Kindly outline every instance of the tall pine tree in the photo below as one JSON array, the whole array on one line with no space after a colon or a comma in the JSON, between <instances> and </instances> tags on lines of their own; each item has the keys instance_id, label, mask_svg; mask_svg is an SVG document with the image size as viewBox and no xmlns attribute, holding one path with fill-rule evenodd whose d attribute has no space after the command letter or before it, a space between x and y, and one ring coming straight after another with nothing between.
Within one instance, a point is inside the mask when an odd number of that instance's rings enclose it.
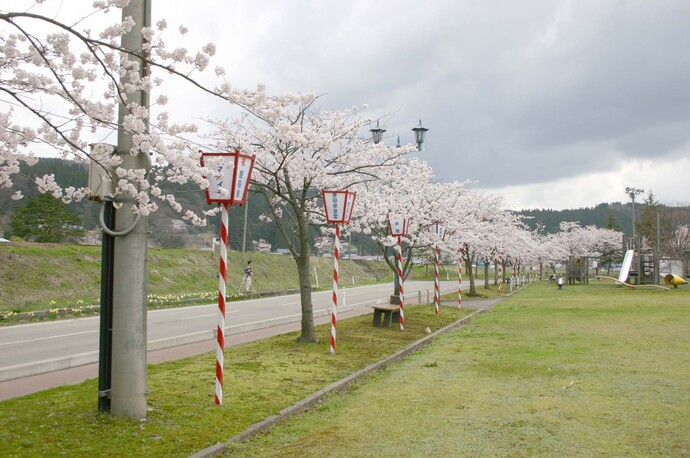
<instances>
[{"instance_id":1,"label":"tall pine tree","mask_svg":"<svg viewBox=\"0 0 690 458\"><path fill-rule=\"evenodd\" d=\"M75 239L83 234L80 218L68 210L66 204L49 194L40 194L36 198L28 199L24 206L16 208L10 222L12 230L12 235L25 238L27 240L43 243L59 243Z\"/></svg>"}]
</instances>

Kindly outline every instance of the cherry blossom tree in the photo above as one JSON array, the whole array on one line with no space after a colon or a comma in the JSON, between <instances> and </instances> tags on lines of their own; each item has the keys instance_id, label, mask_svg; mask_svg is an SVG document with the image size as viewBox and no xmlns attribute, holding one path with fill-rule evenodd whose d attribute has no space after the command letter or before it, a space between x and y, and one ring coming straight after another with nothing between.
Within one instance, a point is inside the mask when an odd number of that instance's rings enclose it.
<instances>
[{"instance_id":1,"label":"cherry blossom tree","mask_svg":"<svg viewBox=\"0 0 690 458\"><path fill-rule=\"evenodd\" d=\"M520 278L525 272L529 268L539 261L539 245L533 233L528 230L524 224L516 221L511 227L513 228L513 234L509 240L509 246L507 249L513 267L512 271L514 279Z\"/></svg>"},{"instance_id":2,"label":"cherry blossom tree","mask_svg":"<svg viewBox=\"0 0 690 458\"><path fill-rule=\"evenodd\" d=\"M671 256L684 256L690 249L690 225L678 225L671 235L666 237L664 241L664 250Z\"/></svg>"},{"instance_id":3,"label":"cherry blossom tree","mask_svg":"<svg viewBox=\"0 0 690 458\"><path fill-rule=\"evenodd\" d=\"M609 229L603 229L592 225L583 227L577 222L561 222L557 236L557 240L561 248L561 259L565 259L569 256L598 256L605 250L611 247L620 247L622 238L622 233Z\"/></svg>"},{"instance_id":4,"label":"cherry blossom tree","mask_svg":"<svg viewBox=\"0 0 690 458\"><path fill-rule=\"evenodd\" d=\"M349 189L363 192L373 182L379 180L404 162L404 155L414 150L412 147L397 149L375 144L359 135L372 121L361 116L361 108L356 107L339 111L325 111L314 108L320 98L312 94L296 94L277 97L265 97L258 103L253 103L249 113L230 121L214 121L218 132L214 135L217 150L239 149L257 155L251 185L265 197L270 213L264 217L274 221L297 266L300 288L302 315L300 342L315 342L311 294L309 230L313 227L323 226L325 221L321 199L321 189ZM353 210L360 215L360 197L358 196Z\"/></svg>"},{"instance_id":5,"label":"cherry blossom tree","mask_svg":"<svg viewBox=\"0 0 690 458\"><path fill-rule=\"evenodd\" d=\"M558 233L547 236L543 244L544 257L550 264L555 274L556 263L565 261L570 257L586 256L591 257L610 257L620 254L622 233L611 229L604 229L593 226L582 227L578 222L561 222Z\"/></svg>"},{"instance_id":6,"label":"cherry blossom tree","mask_svg":"<svg viewBox=\"0 0 690 458\"><path fill-rule=\"evenodd\" d=\"M121 37L137 26L131 17L122 18L121 10L128 4L128 0L93 1L93 10L77 18L52 12L49 1L39 1L22 11L0 10L0 56L0 187L12 188L12 175L19 173L21 163L35 163L37 154L51 152L76 161L94 160L108 170L115 187L116 200L132 201L136 211L144 215L157 209L159 203L166 203L181 213L183 209L171 194L164 194L157 184L164 180L181 183L194 182L202 188L207 185L204 172L190 153L190 137L199 130L195 124L173 122L171 114L163 109L170 98L164 94L165 81L177 80L206 94L248 109L252 102L262 98L261 91L242 91L234 89L223 79L224 69L216 66L214 73L217 83L205 86L196 77L208 69L216 48L211 42L195 52L183 47L168 48L165 41L167 22L161 19L154 27L143 27L144 49L128 49L120 44ZM66 202L82 199L89 191L85 188L64 188L50 174L35 180L40 192L48 192ZM128 170L122 167L122 154L136 155L144 151L152 160L153 170ZM112 142L118 131L131 137L130 149L113 155L113 148L103 143ZM183 217L197 224L205 224L205 219L186 210ZM181 25L177 32L181 41L188 30ZM137 92L145 94L138 103L130 95ZM125 114L118 117L118 105L126 108ZM154 120L148 111L152 107L158 111ZM22 199L18 191L12 198ZM89 144L99 144L94 150Z\"/></svg>"},{"instance_id":7,"label":"cherry blossom tree","mask_svg":"<svg viewBox=\"0 0 690 458\"><path fill-rule=\"evenodd\" d=\"M468 272L469 290L468 295L477 295L475 280L475 274L472 268L478 261L490 259L496 254L504 251L509 238L512 221L509 214L503 210L503 202L500 196L487 194L474 190L468 197L468 204L459 212L455 221L458 240L456 247L456 252L460 252L465 265L463 271Z\"/></svg>"},{"instance_id":8,"label":"cherry blossom tree","mask_svg":"<svg viewBox=\"0 0 690 458\"><path fill-rule=\"evenodd\" d=\"M423 161L412 159L394 167L390 167L380 171L380 180L368 183L360 188L357 203L356 219L352 223L351 230L371 236L378 246L384 260L397 279L397 270L394 250L389 249L397 244L397 238L391 236L389 229L389 216L399 215L409 220L408 235L403 238L403 276L407 275L412 266L412 257L418 241L417 236L421 230L426 219L424 212L425 208L422 204L422 196L431 184L433 170ZM393 291L394 295L398 293L396 284Z\"/></svg>"},{"instance_id":9,"label":"cherry blossom tree","mask_svg":"<svg viewBox=\"0 0 690 458\"><path fill-rule=\"evenodd\" d=\"M412 267L412 260L415 253L424 254L434 247L434 237L429 231L430 225L437 221L444 221L454 217L454 209L462 205L462 196L466 191L464 183L433 183L433 171L424 161L412 159L394 168L388 168L382 171L381 180L367 186L358 197L358 211L353 230L369 235L376 241L386 263L395 275L397 271L394 250L388 250L397 244L397 238L391 236L388 225L389 215L399 215L408 219L409 223L408 235L404 237L403 252L403 278L407 275ZM394 295L398 293L396 284L394 284Z\"/></svg>"}]
</instances>

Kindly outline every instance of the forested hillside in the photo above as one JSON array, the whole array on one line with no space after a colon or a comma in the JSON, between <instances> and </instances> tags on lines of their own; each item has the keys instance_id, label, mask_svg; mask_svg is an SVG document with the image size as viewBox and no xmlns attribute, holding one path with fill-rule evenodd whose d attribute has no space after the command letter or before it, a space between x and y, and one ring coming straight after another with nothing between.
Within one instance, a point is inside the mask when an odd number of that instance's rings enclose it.
<instances>
[{"instance_id":1,"label":"forested hillside","mask_svg":"<svg viewBox=\"0 0 690 458\"><path fill-rule=\"evenodd\" d=\"M554 233L558 232L561 221L569 221L578 222L583 226L593 225L602 228L611 228L625 232L631 227L632 215L631 205L616 202L611 204L605 203L601 203L594 207L590 207L575 209L562 210L540 209L523 210L516 213L526 217L525 222L534 230L539 224L546 233Z\"/></svg>"},{"instance_id":2,"label":"forested hillside","mask_svg":"<svg viewBox=\"0 0 690 458\"><path fill-rule=\"evenodd\" d=\"M615 203L601 203L596 206L570 210L533 209L516 212L525 217L525 221L532 230L541 227L544 233L558 233L560 223L564 221L579 222L582 227L592 225L602 228L610 228L623 232L627 235L632 235L632 203L613 202ZM659 215L659 224L662 235L671 232L680 226L690 224L690 207L670 207L661 204L648 195L646 201L636 202L636 232L654 239L657 227L657 212Z\"/></svg>"},{"instance_id":3,"label":"forested hillside","mask_svg":"<svg viewBox=\"0 0 690 458\"><path fill-rule=\"evenodd\" d=\"M0 189L0 235L10 233L10 219L15 208L24 204L39 193L33 179L49 174L55 174L55 180L63 186L83 187L87 185L88 170L86 165L57 158L42 158L33 166L22 166L21 174L13 177L14 183L12 189ZM195 227L182 220L182 215L176 212L164 203L159 201L159 210L149 216L149 225L152 241L158 246L179 248L190 247L211 246L212 239L219 236L220 224L220 216L210 217L206 227ZM251 241L263 239L272 245L273 250L285 246L275 225L261 221L258 217L268 211L263 195L250 193L247 206L247 250L251 251ZM178 202L185 208L191 209L198 214L210 208L206 202L204 193L193 184L182 185L170 183L160 183L163 194L174 194ZM81 217L83 229L97 231L99 204L85 199L80 202L73 202L68 205L69 210ZM229 225L228 229L229 245L232 250L241 250L245 208L233 207L229 211ZM352 243L368 254L376 254L376 244L367 236L356 234L352 236ZM15 202L11 197L17 190L22 192L24 199ZM318 235L315 229L312 234L312 240Z\"/></svg>"},{"instance_id":4,"label":"forested hillside","mask_svg":"<svg viewBox=\"0 0 690 458\"><path fill-rule=\"evenodd\" d=\"M602 228L612 228L630 235L632 230L632 203L609 203L601 203L593 207L565 210L539 209L523 210L516 213L524 216L529 227L534 230L539 226L545 233L557 233L561 221L577 221L583 226L593 225ZM22 168L22 174L15 177L13 189L0 189L0 233L9 233L9 221L15 207L25 204L25 200L16 201L10 198L14 192L21 191L26 199L37 196L37 190L33 182L34 178L53 173L56 180L65 186L81 187L86 185L88 172L86 165L55 158L42 158L34 166ZM161 202L159 211L155 212L149 219L152 240L159 246L180 247L194 245L210 245L212 238L217 237L219 230L219 217L210 218L207 227L194 227L190 225L180 225L181 215ZM660 204L647 196L647 201L636 202L636 218L638 222L638 232L651 234L655 230L655 215L658 211L662 216L661 226L667 228L690 223L690 207L668 207ZM259 218L267 209L263 196L249 194L247 224L247 241L265 239L275 249L285 246L274 224L262 222ZM162 182L161 187L164 194L173 193L182 205L199 213L208 208L203 192L193 185L182 185ZM99 204L86 200L70 203L68 208L80 217L85 230L97 229ZM229 213L229 244L232 249L240 250L245 211L239 207L232 207ZM376 254L375 244L367 237L355 234L353 238L353 244L362 248L365 253ZM317 236L314 230L313 238Z\"/></svg>"}]
</instances>

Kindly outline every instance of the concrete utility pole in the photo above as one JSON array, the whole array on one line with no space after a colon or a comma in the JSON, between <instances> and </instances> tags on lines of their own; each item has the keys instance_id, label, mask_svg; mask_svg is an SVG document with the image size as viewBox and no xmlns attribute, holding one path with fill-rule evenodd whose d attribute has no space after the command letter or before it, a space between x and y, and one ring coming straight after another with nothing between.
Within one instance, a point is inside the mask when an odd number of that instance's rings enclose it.
<instances>
[{"instance_id":1,"label":"concrete utility pole","mask_svg":"<svg viewBox=\"0 0 690 458\"><path fill-rule=\"evenodd\" d=\"M147 338L146 329L147 295L147 217L136 215L131 210L132 201L119 201L124 204L116 212L116 231L125 231L134 226L132 232L115 238L114 255L112 358L111 411L112 416L139 419L146 418L146 348ZM122 11L122 19L131 16L136 24L133 29L121 38L122 48L143 52L143 41L142 28L150 26L150 0L132 0ZM116 152L123 160L121 167L125 169L151 169L151 164L148 152L143 151L131 156L132 137L120 127ZM143 107L148 107L148 94L142 91L127 94L127 103L133 102ZM120 103L118 120L121 127L128 112L126 106ZM144 77L147 70L140 60L140 77ZM131 61L138 60L130 56Z\"/></svg>"}]
</instances>

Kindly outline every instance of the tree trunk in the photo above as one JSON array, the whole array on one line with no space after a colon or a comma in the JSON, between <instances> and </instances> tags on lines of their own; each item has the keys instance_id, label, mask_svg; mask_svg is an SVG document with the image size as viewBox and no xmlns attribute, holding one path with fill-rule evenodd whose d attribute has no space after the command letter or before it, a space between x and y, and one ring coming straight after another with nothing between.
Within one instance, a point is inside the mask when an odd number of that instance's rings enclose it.
<instances>
[{"instance_id":1,"label":"tree trunk","mask_svg":"<svg viewBox=\"0 0 690 458\"><path fill-rule=\"evenodd\" d=\"M471 296L475 296L477 295L476 291L475 278L474 271L473 273L471 258L465 258L464 260L467 270L469 273L469 278L470 288L469 295Z\"/></svg>"},{"instance_id":2,"label":"tree trunk","mask_svg":"<svg viewBox=\"0 0 690 458\"><path fill-rule=\"evenodd\" d=\"M390 255L389 257L388 247L379 242L378 244L380 249L384 256L384 260L393 273L393 291L390 297L391 304L399 304L399 285L400 281L398 273L397 264L397 249L394 248L394 253L391 259Z\"/></svg>"},{"instance_id":3,"label":"tree trunk","mask_svg":"<svg viewBox=\"0 0 690 458\"><path fill-rule=\"evenodd\" d=\"M315 335L313 313L313 307L311 294L312 290L311 286L310 265L308 249L304 249L308 246L303 244L303 251L307 251L307 253L301 253L296 261L298 273L301 304L301 334L297 342L313 343L318 341Z\"/></svg>"},{"instance_id":4,"label":"tree trunk","mask_svg":"<svg viewBox=\"0 0 690 458\"><path fill-rule=\"evenodd\" d=\"M539 280L542 280L543 278L543 262L541 258L539 258Z\"/></svg>"},{"instance_id":5,"label":"tree trunk","mask_svg":"<svg viewBox=\"0 0 690 458\"><path fill-rule=\"evenodd\" d=\"M301 310L301 334L297 342L306 343L314 343L319 341L315 335L313 311L310 265L310 253L308 233L309 227L306 216L301 214L297 227L299 240L300 253L293 253L293 257L297 265L298 275L300 288Z\"/></svg>"},{"instance_id":6,"label":"tree trunk","mask_svg":"<svg viewBox=\"0 0 690 458\"><path fill-rule=\"evenodd\" d=\"M489 263L485 258L484 263L484 289L490 289L489 282Z\"/></svg>"}]
</instances>

